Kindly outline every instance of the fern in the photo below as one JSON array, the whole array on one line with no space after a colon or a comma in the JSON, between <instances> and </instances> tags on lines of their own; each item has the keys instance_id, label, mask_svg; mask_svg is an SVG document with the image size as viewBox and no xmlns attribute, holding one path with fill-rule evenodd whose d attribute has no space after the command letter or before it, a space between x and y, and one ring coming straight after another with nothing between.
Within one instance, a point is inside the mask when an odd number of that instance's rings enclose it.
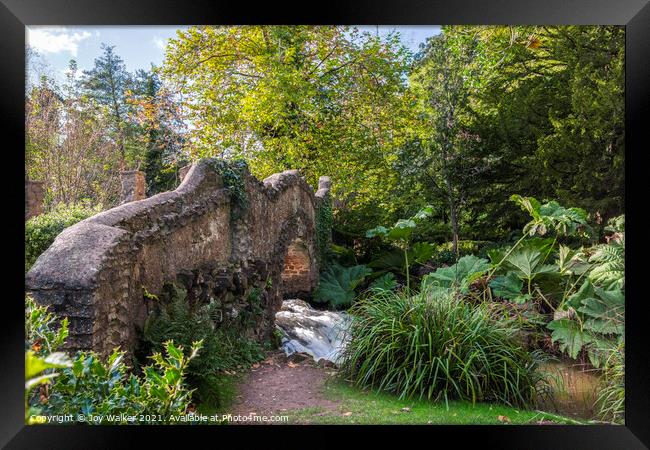
<instances>
[{"instance_id":1,"label":"fern","mask_svg":"<svg viewBox=\"0 0 650 450\"><path fill-rule=\"evenodd\" d=\"M262 359L264 355L262 345L250 339L243 332L246 328L242 320L243 314L224 322L223 311L220 305L214 301L207 303L190 303L187 298L187 291L179 285L168 285L155 312L148 319L143 330L143 349L158 352L164 351L166 342L170 340L187 348L195 341L203 341L203 348L197 357L192 360L188 367L187 374L188 383L195 389L193 396L196 400L217 404L222 404L227 396L227 386L222 382L225 374L245 368ZM140 364L144 365L148 351L141 355Z\"/></svg>"}]
</instances>

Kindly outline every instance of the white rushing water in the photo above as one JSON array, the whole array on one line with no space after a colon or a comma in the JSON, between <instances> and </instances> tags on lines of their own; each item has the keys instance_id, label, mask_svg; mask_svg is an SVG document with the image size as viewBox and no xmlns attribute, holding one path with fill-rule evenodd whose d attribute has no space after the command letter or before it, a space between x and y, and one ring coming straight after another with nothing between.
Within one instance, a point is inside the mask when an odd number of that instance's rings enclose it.
<instances>
[{"instance_id":1,"label":"white rushing water","mask_svg":"<svg viewBox=\"0 0 650 450\"><path fill-rule=\"evenodd\" d=\"M350 317L346 312L324 311L312 308L307 302L298 299L284 300L281 310L276 315L276 325L281 331L283 335L281 347L287 355L297 352L302 352L310 355L317 361L324 359L337 364L346 341L346 330L350 322Z\"/></svg>"}]
</instances>

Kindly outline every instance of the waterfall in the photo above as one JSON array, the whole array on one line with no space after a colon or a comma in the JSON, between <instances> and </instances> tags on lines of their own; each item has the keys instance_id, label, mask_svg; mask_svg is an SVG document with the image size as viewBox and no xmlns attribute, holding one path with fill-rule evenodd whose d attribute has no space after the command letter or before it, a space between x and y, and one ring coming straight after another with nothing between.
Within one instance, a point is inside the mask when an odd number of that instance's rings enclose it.
<instances>
[{"instance_id":1,"label":"waterfall","mask_svg":"<svg viewBox=\"0 0 650 450\"><path fill-rule=\"evenodd\" d=\"M287 355L298 352L303 352L309 354L317 361L324 359L337 364L347 339L345 332L350 323L350 316L344 312L316 310L303 300L292 299L283 301L281 310L276 315L276 325L283 334L281 347Z\"/></svg>"}]
</instances>

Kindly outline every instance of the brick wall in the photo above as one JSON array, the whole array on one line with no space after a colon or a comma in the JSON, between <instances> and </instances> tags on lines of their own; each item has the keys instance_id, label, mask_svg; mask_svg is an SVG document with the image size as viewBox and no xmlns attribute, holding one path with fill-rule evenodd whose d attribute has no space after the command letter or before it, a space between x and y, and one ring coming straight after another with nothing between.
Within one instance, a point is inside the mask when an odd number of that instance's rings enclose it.
<instances>
[{"instance_id":1,"label":"brick wall","mask_svg":"<svg viewBox=\"0 0 650 450\"><path fill-rule=\"evenodd\" d=\"M121 181L121 203L126 203L134 201L141 200L146 198L146 188L145 173L141 171L133 170L129 171L124 171L120 173Z\"/></svg>"},{"instance_id":2,"label":"brick wall","mask_svg":"<svg viewBox=\"0 0 650 450\"><path fill-rule=\"evenodd\" d=\"M25 220L43 213L43 209L44 187L42 182L27 180L25 180Z\"/></svg>"},{"instance_id":3,"label":"brick wall","mask_svg":"<svg viewBox=\"0 0 650 450\"><path fill-rule=\"evenodd\" d=\"M284 297L301 297L309 294L312 287L312 259L309 253L309 249L300 238L290 244L285 259L282 274Z\"/></svg>"}]
</instances>

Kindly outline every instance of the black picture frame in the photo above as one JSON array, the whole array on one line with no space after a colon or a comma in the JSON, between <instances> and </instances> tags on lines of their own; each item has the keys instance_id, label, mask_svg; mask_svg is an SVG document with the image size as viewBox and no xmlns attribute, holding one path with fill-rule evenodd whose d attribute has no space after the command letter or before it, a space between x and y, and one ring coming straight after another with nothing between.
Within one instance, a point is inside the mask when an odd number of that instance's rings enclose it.
<instances>
[{"instance_id":1,"label":"black picture frame","mask_svg":"<svg viewBox=\"0 0 650 450\"><path fill-rule=\"evenodd\" d=\"M276 441L284 446L294 443L303 447L328 440L337 447L345 438L339 433L352 431L360 436L384 440L392 437L407 445L441 445L445 442L466 443L470 439L483 448L647 449L650 444L649 335L642 291L644 263L643 199L647 186L644 157L648 150L648 113L650 106L650 0L574 0L504 0L488 2L479 0L455 0L448 2L425 2L421 0L332 2L315 5L309 11L305 3L272 3L148 0L0 0L1 114L3 156L5 160L3 205L9 208L4 221L5 272L0 349L0 407L3 413L0 419L0 444L10 448L123 448L136 445L135 437L145 437L150 445L152 439L167 440L172 433L184 433L185 445L201 445L188 434L203 433L215 445L224 445L226 438L246 439L252 435L250 427L194 427L42 426L25 426L24 421L23 377L24 365L22 346L24 341L21 260L24 256L22 215L20 165L24 166L25 25L180 25L203 24L385 24L389 25L492 24L545 24L624 25L626 29L626 183L627 291L626 358L626 426L466 426L410 427L406 430L388 426L356 427L255 427L255 433L273 446ZM303 438L304 433L320 434L324 439Z\"/></svg>"}]
</instances>

